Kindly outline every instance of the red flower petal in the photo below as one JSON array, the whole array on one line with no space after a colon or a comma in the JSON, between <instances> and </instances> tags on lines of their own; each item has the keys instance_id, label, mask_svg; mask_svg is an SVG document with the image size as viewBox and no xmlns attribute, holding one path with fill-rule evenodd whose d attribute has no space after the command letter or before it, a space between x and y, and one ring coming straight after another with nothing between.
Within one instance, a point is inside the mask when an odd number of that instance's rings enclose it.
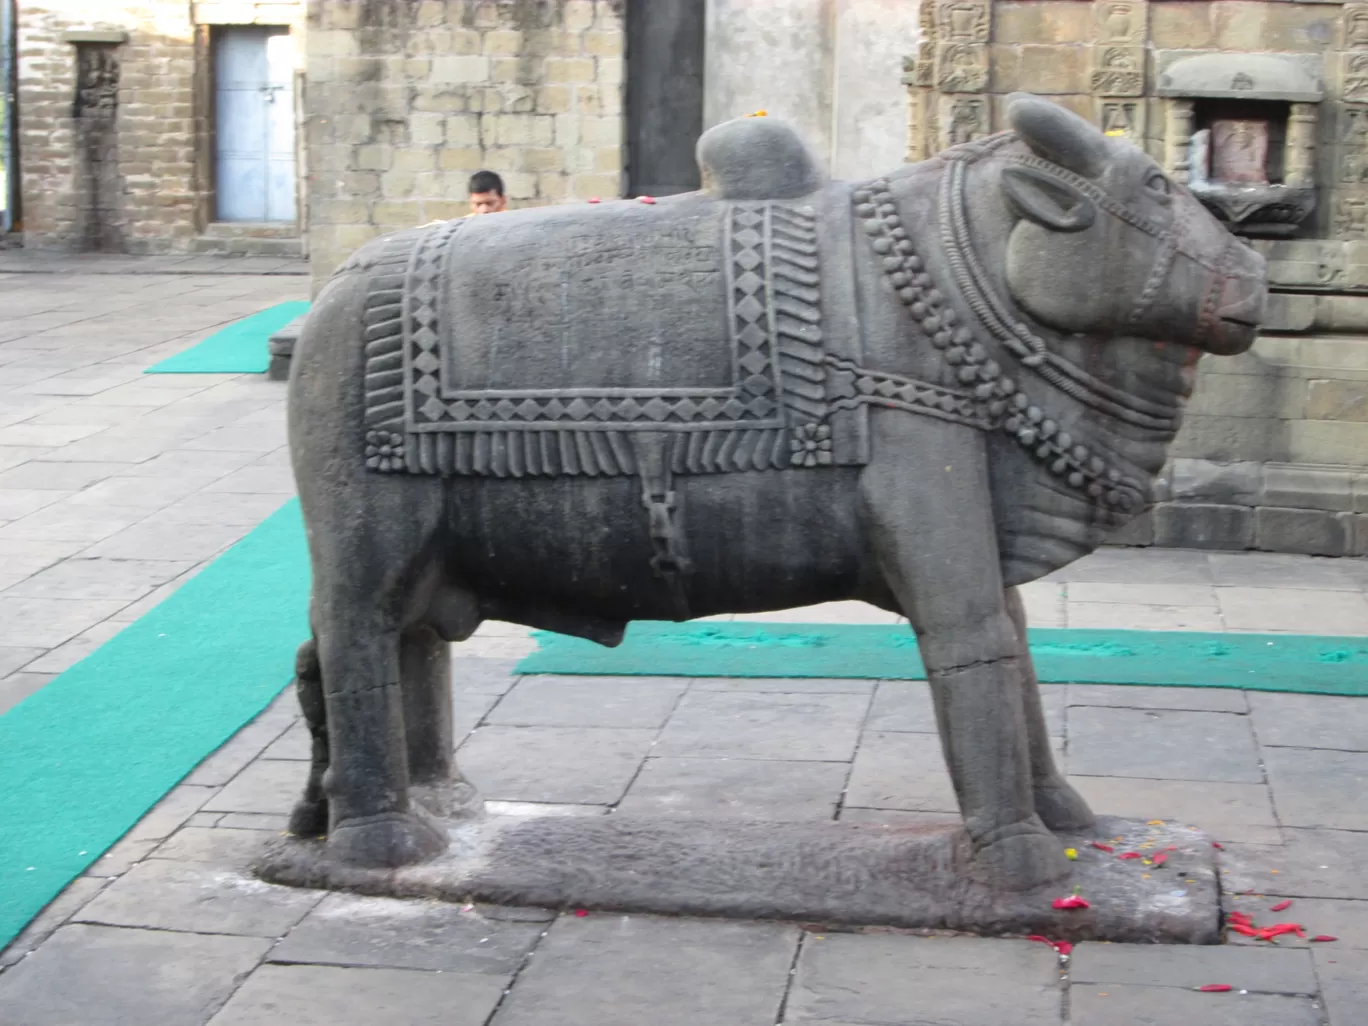
<instances>
[{"instance_id":1,"label":"red flower petal","mask_svg":"<svg viewBox=\"0 0 1368 1026\"><path fill-rule=\"evenodd\" d=\"M1231 922L1227 924L1228 930L1247 936L1259 938L1262 931L1245 922Z\"/></svg>"},{"instance_id":2,"label":"red flower petal","mask_svg":"<svg viewBox=\"0 0 1368 1026\"><path fill-rule=\"evenodd\" d=\"M1116 856L1122 860L1135 860L1140 859L1144 856L1137 852L1126 852Z\"/></svg>"},{"instance_id":3,"label":"red flower petal","mask_svg":"<svg viewBox=\"0 0 1368 1026\"><path fill-rule=\"evenodd\" d=\"M1257 930L1257 939L1264 940L1271 940L1279 936L1287 934L1294 934L1301 938L1305 937L1304 927L1300 924L1292 923L1280 923Z\"/></svg>"},{"instance_id":4,"label":"red flower petal","mask_svg":"<svg viewBox=\"0 0 1368 1026\"><path fill-rule=\"evenodd\" d=\"M1276 912L1280 912L1290 907L1293 901L1289 900L1284 900L1270 907L1269 911Z\"/></svg>"},{"instance_id":5,"label":"red flower petal","mask_svg":"<svg viewBox=\"0 0 1368 1026\"><path fill-rule=\"evenodd\" d=\"M1054 943L1055 949L1062 955L1070 955L1074 945L1067 941L1059 941Z\"/></svg>"},{"instance_id":6,"label":"red flower petal","mask_svg":"<svg viewBox=\"0 0 1368 1026\"><path fill-rule=\"evenodd\" d=\"M1232 986L1228 984L1208 984L1197 988L1202 992L1214 993L1215 992L1228 992L1232 990Z\"/></svg>"},{"instance_id":7,"label":"red flower petal","mask_svg":"<svg viewBox=\"0 0 1368 1026\"><path fill-rule=\"evenodd\" d=\"M1231 911L1227 917L1228 921L1248 924L1252 923L1252 919L1249 914L1241 911Z\"/></svg>"},{"instance_id":8,"label":"red flower petal","mask_svg":"<svg viewBox=\"0 0 1368 1026\"><path fill-rule=\"evenodd\" d=\"M1338 941L1336 936L1321 934L1323 935L1317 935L1310 938L1311 942L1329 942Z\"/></svg>"},{"instance_id":9,"label":"red flower petal","mask_svg":"<svg viewBox=\"0 0 1368 1026\"><path fill-rule=\"evenodd\" d=\"M1028 941L1043 943L1052 947L1061 955L1067 955L1071 953L1073 946L1069 941L1053 941L1042 935L1034 934L1026 937Z\"/></svg>"},{"instance_id":10,"label":"red flower petal","mask_svg":"<svg viewBox=\"0 0 1368 1026\"><path fill-rule=\"evenodd\" d=\"M638 197L639 202L650 205L654 205L657 200L653 197L645 195Z\"/></svg>"},{"instance_id":11,"label":"red flower petal","mask_svg":"<svg viewBox=\"0 0 1368 1026\"><path fill-rule=\"evenodd\" d=\"M1086 909L1090 908L1090 904L1083 898L1077 895L1073 895L1054 899L1051 906L1055 909L1067 910L1074 909Z\"/></svg>"},{"instance_id":12,"label":"red flower petal","mask_svg":"<svg viewBox=\"0 0 1368 1026\"><path fill-rule=\"evenodd\" d=\"M1095 841L1091 843L1092 847L1099 850L1110 853L1114 852L1113 846L1101 842Z\"/></svg>"},{"instance_id":13,"label":"red flower petal","mask_svg":"<svg viewBox=\"0 0 1368 1026\"><path fill-rule=\"evenodd\" d=\"M1167 854L1161 852L1161 853L1154 855L1151 863L1156 866L1160 866L1169 859Z\"/></svg>"},{"instance_id":14,"label":"red flower petal","mask_svg":"<svg viewBox=\"0 0 1368 1026\"><path fill-rule=\"evenodd\" d=\"M601 203L600 197L591 197L586 201L591 204L597 204Z\"/></svg>"},{"instance_id":15,"label":"red flower petal","mask_svg":"<svg viewBox=\"0 0 1368 1026\"><path fill-rule=\"evenodd\" d=\"M1224 850L1222 844L1213 840L1211 843L1212 847L1218 850Z\"/></svg>"},{"instance_id":16,"label":"red flower petal","mask_svg":"<svg viewBox=\"0 0 1368 1026\"><path fill-rule=\"evenodd\" d=\"M576 917L587 917L589 913L584 909L576 909L574 913Z\"/></svg>"}]
</instances>

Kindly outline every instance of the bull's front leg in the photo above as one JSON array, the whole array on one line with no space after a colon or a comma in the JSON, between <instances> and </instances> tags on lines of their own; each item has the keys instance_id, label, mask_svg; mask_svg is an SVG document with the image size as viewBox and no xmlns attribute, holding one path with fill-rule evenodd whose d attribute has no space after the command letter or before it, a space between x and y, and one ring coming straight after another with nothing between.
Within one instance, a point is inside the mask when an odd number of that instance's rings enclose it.
<instances>
[{"instance_id":1,"label":"bull's front leg","mask_svg":"<svg viewBox=\"0 0 1368 1026\"><path fill-rule=\"evenodd\" d=\"M975 870L999 888L1027 889L1066 877L1071 869L1060 842L1046 827L1035 810L1029 739L1023 696L1029 665L1007 605L996 545L987 466L981 438L974 430L896 414L871 417L875 458L862 476L862 499L873 548L884 577L916 631L931 690L946 761L974 853Z\"/></svg>"},{"instance_id":2,"label":"bull's front leg","mask_svg":"<svg viewBox=\"0 0 1368 1026\"><path fill-rule=\"evenodd\" d=\"M1055 831L1069 832L1086 830L1095 824L1095 817L1085 800L1068 782L1056 766L1043 710L1038 683L1027 641L1027 622L1021 598L1016 588L1008 588L1005 597L1006 609L1013 623L1017 638L1017 649L1022 661L1022 704L1027 734L1035 810L1046 826Z\"/></svg>"}]
</instances>

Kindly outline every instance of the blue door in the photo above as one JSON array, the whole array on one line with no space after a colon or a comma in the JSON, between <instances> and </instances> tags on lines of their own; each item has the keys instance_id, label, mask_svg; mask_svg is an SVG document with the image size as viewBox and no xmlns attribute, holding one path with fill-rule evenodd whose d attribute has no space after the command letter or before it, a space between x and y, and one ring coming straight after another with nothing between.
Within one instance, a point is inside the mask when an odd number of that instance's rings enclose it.
<instances>
[{"instance_id":1,"label":"blue door","mask_svg":"<svg viewBox=\"0 0 1368 1026\"><path fill-rule=\"evenodd\" d=\"M216 83L216 183L218 220L244 222L290 222L296 219L295 121L293 80L294 62L293 39L285 27L227 27L216 36L214 59Z\"/></svg>"}]
</instances>

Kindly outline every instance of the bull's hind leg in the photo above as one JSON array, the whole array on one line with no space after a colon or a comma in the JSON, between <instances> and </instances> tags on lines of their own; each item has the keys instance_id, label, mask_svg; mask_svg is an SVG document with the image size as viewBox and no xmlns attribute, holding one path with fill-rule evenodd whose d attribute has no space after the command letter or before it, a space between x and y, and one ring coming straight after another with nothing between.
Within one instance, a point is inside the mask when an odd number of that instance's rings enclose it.
<instances>
[{"instance_id":1,"label":"bull's hind leg","mask_svg":"<svg viewBox=\"0 0 1368 1026\"><path fill-rule=\"evenodd\" d=\"M1087 803L1069 783L1056 766L1044 717L1038 682L1027 642L1025 611L1018 590L1010 587L1006 592L1006 608L1015 628L1022 671L1021 682L1022 707L1027 734L1035 810L1047 827L1056 831L1077 831L1087 829L1095 823L1095 817Z\"/></svg>"},{"instance_id":2,"label":"bull's hind leg","mask_svg":"<svg viewBox=\"0 0 1368 1026\"><path fill-rule=\"evenodd\" d=\"M430 857L446 849L448 839L427 814L411 806L400 672L400 630L385 596L335 580L315 581L314 615L324 690L331 763L326 775L330 812L328 848L333 858L356 865L382 867L403 865Z\"/></svg>"},{"instance_id":3,"label":"bull's hind leg","mask_svg":"<svg viewBox=\"0 0 1368 1026\"><path fill-rule=\"evenodd\" d=\"M404 720L411 794L415 801L436 815L446 817L469 811L478 803L475 790L456 770L454 751L451 664L451 645L429 626L416 626L404 632L400 644L400 672L404 703Z\"/></svg>"},{"instance_id":4,"label":"bull's hind leg","mask_svg":"<svg viewBox=\"0 0 1368 1026\"><path fill-rule=\"evenodd\" d=\"M304 792L292 811L289 822L289 832L301 837L317 837L326 833L328 822L328 805L324 787L324 779L328 764L328 738L322 677L315 642L312 638L300 645L296 657L295 691L311 737L311 757L309 773Z\"/></svg>"}]
</instances>

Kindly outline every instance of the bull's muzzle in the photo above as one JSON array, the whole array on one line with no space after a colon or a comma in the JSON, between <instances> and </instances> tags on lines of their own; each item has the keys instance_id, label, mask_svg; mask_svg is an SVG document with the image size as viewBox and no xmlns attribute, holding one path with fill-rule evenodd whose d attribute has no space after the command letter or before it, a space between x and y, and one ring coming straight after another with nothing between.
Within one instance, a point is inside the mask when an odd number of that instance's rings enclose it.
<instances>
[{"instance_id":1,"label":"bull's muzzle","mask_svg":"<svg viewBox=\"0 0 1368 1026\"><path fill-rule=\"evenodd\" d=\"M1247 351L1253 343L1264 317L1267 297L1266 265L1262 256L1243 244L1234 243L1227 252L1223 265L1224 274L1218 276L1212 286L1220 292L1215 298L1215 320L1207 326L1203 348L1216 355L1234 355Z\"/></svg>"}]
</instances>

